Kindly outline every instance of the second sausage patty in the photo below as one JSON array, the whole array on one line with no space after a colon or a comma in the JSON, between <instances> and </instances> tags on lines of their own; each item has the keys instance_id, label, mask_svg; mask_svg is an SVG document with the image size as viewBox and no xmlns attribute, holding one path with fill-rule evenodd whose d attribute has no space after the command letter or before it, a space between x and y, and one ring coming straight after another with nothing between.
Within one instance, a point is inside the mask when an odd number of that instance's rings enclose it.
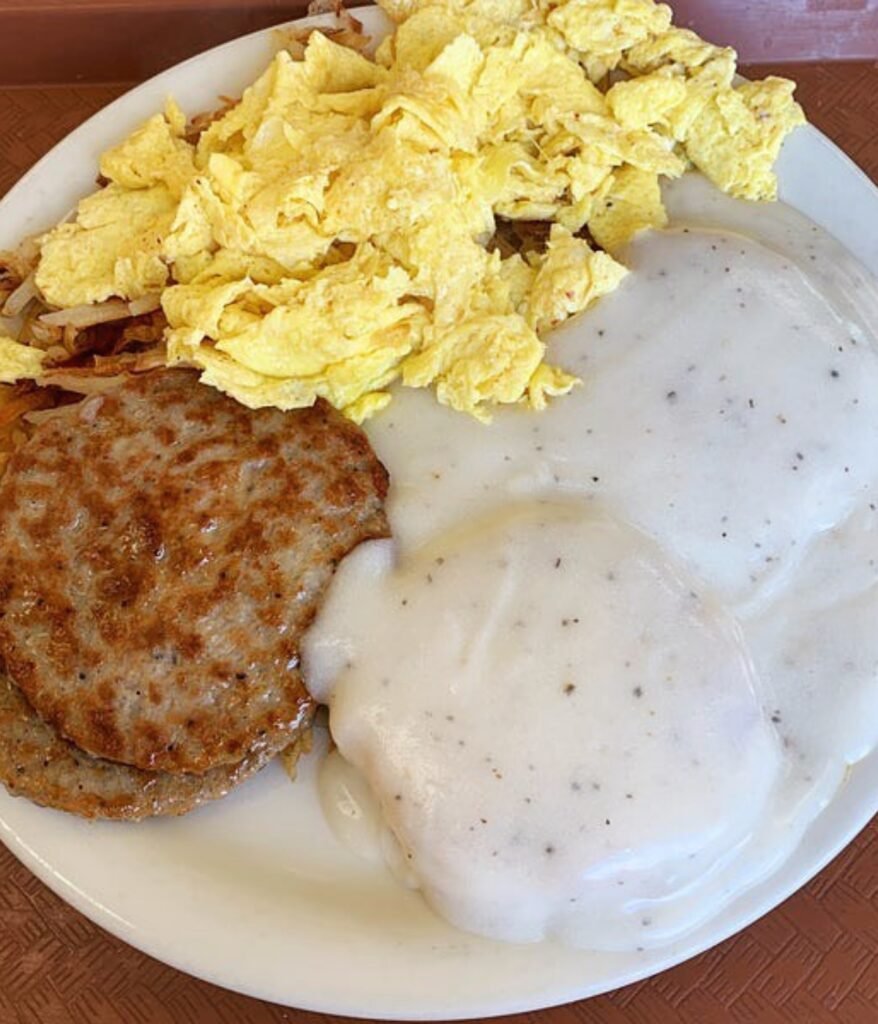
<instances>
[{"instance_id":1,"label":"second sausage patty","mask_svg":"<svg viewBox=\"0 0 878 1024\"><path fill-rule=\"evenodd\" d=\"M184 814L206 802L220 798L261 769L270 758L268 751L245 757L237 764L220 766L200 775L143 771L128 765L93 757L62 738L34 712L19 689L0 672L0 780L11 794L25 797L39 804L86 817L137 821L147 817Z\"/></svg>"}]
</instances>

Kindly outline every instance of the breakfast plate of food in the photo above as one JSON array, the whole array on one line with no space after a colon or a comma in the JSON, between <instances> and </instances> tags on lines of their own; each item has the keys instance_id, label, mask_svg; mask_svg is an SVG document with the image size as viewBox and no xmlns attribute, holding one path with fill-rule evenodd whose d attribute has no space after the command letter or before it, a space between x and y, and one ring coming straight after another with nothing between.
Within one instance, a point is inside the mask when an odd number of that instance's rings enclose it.
<instances>
[{"instance_id":1,"label":"breakfast plate of food","mask_svg":"<svg viewBox=\"0 0 878 1024\"><path fill-rule=\"evenodd\" d=\"M733 52L674 25L669 7L646 0L384 0L381 6L324 14L227 43L165 72L117 100L60 143L0 202L0 839L61 897L123 940L189 973L277 1003L361 1017L439 1019L497 1015L580 999L646 977L717 944L781 902L838 853L878 810L878 284L878 193L865 176L807 122L788 80L743 81Z\"/></svg>"}]
</instances>

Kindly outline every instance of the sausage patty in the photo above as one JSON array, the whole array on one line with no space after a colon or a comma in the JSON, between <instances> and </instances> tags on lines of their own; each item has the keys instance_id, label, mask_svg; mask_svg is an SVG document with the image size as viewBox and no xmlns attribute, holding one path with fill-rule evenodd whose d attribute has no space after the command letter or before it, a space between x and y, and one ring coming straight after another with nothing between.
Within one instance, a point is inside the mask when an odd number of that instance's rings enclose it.
<instances>
[{"instance_id":1,"label":"sausage patty","mask_svg":"<svg viewBox=\"0 0 878 1024\"><path fill-rule=\"evenodd\" d=\"M299 644L338 561L361 541L388 535L384 508L388 477L361 430L324 403L292 412L247 409L182 370L166 370L133 378L115 390L57 410L13 455L0 485L0 655L9 675L43 719L87 753L145 770L199 774L288 746L313 710L299 669Z\"/></svg>"},{"instance_id":2,"label":"sausage patty","mask_svg":"<svg viewBox=\"0 0 878 1024\"><path fill-rule=\"evenodd\" d=\"M219 798L263 767L271 755L265 748L233 765L221 766L201 775L144 771L127 765L92 757L62 738L36 714L19 689L4 675L0 674L0 780L13 795L26 797L39 804L90 818L138 820L155 815L180 815L207 801Z\"/></svg>"}]
</instances>

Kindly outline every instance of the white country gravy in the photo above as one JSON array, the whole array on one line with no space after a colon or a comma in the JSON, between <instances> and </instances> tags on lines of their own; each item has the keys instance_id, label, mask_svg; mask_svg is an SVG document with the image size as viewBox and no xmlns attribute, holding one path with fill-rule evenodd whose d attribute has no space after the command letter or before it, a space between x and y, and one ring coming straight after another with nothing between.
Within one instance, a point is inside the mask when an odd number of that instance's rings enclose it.
<instances>
[{"instance_id":1,"label":"white country gravy","mask_svg":"<svg viewBox=\"0 0 878 1024\"><path fill-rule=\"evenodd\" d=\"M790 210L720 203L740 231L771 240L771 250L746 236L689 225L640 237L626 257L633 271L621 289L549 343L553 361L580 374L585 384L541 414L506 409L487 427L439 406L425 393L404 390L368 430L392 477L390 513L395 540L364 545L344 562L305 646L308 685L328 705L336 744L324 774L323 801L344 840L370 857L382 853L452 924L510 942L556 937L578 946L623 950L666 942L696 925L780 864L842 781L847 766L878 744L878 361L862 315L874 298L863 278L856 289L837 244ZM678 186L670 208L683 211L702 184Z\"/></svg>"}]
</instances>

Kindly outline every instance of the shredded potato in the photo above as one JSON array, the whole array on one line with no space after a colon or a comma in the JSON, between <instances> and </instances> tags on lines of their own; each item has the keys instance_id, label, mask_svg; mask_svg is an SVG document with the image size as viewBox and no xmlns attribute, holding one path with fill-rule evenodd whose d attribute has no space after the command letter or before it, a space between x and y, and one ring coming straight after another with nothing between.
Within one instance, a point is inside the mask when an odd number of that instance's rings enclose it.
<instances>
[{"instance_id":1,"label":"shredded potato","mask_svg":"<svg viewBox=\"0 0 878 1024\"><path fill-rule=\"evenodd\" d=\"M50 326L71 327L78 330L99 324L129 319L160 308L160 296L148 296L131 302L114 299L101 303L81 305L42 314L39 318L40 322Z\"/></svg>"},{"instance_id":2,"label":"shredded potato","mask_svg":"<svg viewBox=\"0 0 878 1024\"><path fill-rule=\"evenodd\" d=\"M312 0L306 13L310 17L331 14L336 18L336 24L331 26L300 28L295 27L275 30L281 47L289 51L296 60L303 59L308 41L315 32L323 34L337 44L358 52L365 52L371 39L363 31L363 26L343 5L342 0Z\"/></svg>"},{"instance_id":3,"label":"shredded potato","mask_svg":"<svg viewBox=\"0 0 878 1024\"><path fill-rule=\"evenodd\" d=\"M0 475L4 472L9 459L18 444L26 438L28 426L26 417L37 410L53 408L57 401L57 394L47 388L27 384L23 385L0 385Z\"/></svg>"}]
</instances>

